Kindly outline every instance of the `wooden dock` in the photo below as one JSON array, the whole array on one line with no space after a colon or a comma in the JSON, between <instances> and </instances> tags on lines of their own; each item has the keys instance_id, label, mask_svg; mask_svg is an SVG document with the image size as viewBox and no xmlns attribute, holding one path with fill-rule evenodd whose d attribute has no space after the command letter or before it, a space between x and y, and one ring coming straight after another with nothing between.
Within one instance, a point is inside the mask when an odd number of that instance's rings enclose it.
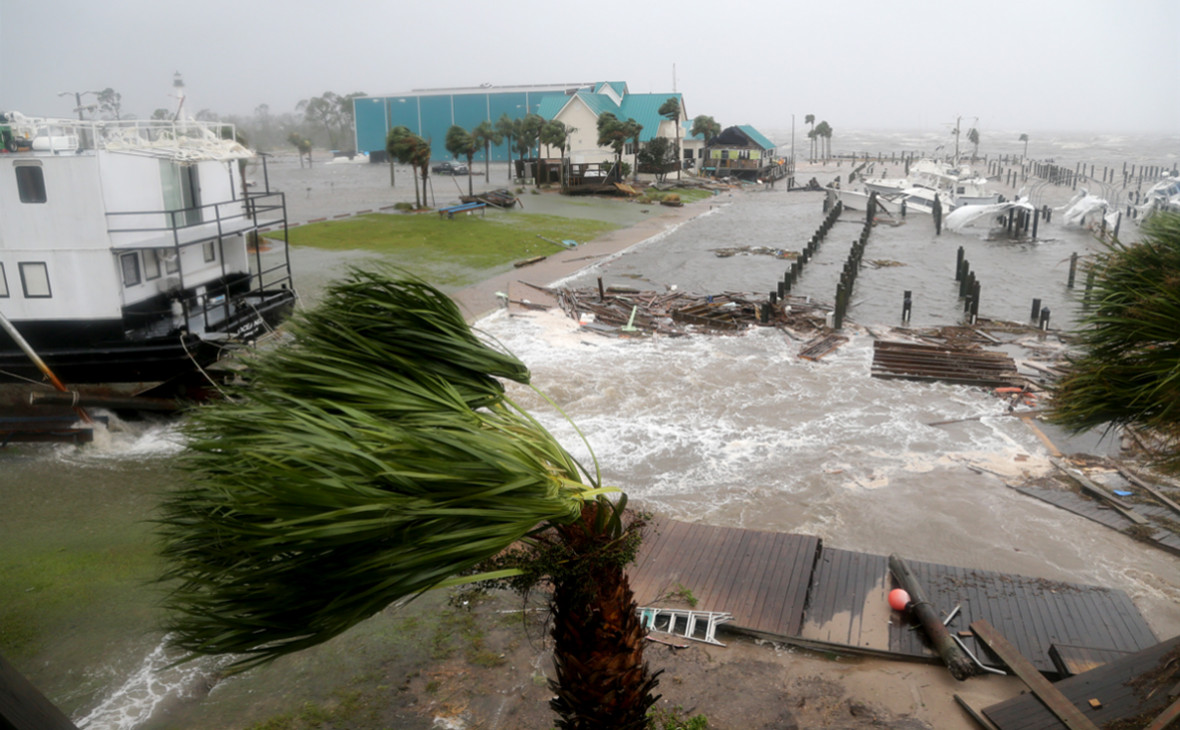
<instances>
[{"instance_id":1,"label":"wooden dock","mask_svg":"<svg viewBox=\"0 0 1180 730\"><path fill-rule=\"evenodd\" d=\"M1178 515L1165 506L1140 503L1134 505L1134 510L1149 520L1149 524L1137 526L1135 522L1102 502L1079 494L1071 490L1039 487L1009 485L1016 491L1086 518L1112 529L1128 534L1132 534L1139 540L1176 555L1180 555L1180 535L1165 526L1177 524Z\"/></svg>"},{"instance_id":2,"label":"wooden dock","mask_svg":"<svg viewBox=\"0 0 1180 730\"><path fill-rule=\"evenodd\" d=\"M678 598L691 591L697 609L733 613L726 629L815 649L844 651L934 662L938 661L921 630L911 630L907 617L888 608L887 593L896 586L888 571L888 557L828 548L817 537L658 520L650 527L630 576L640 606L676 606ZM1038 670L1054 677L1061 674L1049 651L1056 645L1105 652L1109 656L1140 651L1158 642L1138 610L1123 591L975 569L909 561L931 604L944 616L959 606L959 613L948 626L953 634L965 632L970 623L983 618L998 628ZM1001 667L1001 662L970 634L959 636L986 666Z\"/></svg>"},{"instance_id":3,"label":"wooden dock","mask_svg":"<svg viewBox=\"0 0 1180 730\"><path fill-rule=\"evenodd\" d=\"M967 349L878 340L874 342L874 354L870 376L882 379L899 379L997 387L1022 385L1024 381L1011 357L1003 353L976 349Z\"/></svg>"},{"instance_id":4,"label":"wooden dock","mask_svg":"<svg viewBox=\"0 0 1180 730\"><path fill-rule=\"evenodd\" d=\"M1133 724L1119 725L1119 727L1144 727L1176 698L1176 686L1180 671L1175 665L1180 652L1180 636L1170 640L1110 662L1100 667L1056 683L1054 687L1096 726L1103 727L1115 722L1137 718ZM1067 726L1032 694L1021 695L985 708L981 712L1000 730L1066 730ZM1099 707L1092 706L1090 700L1097 700Z\"/></svg>"}]
</instances>

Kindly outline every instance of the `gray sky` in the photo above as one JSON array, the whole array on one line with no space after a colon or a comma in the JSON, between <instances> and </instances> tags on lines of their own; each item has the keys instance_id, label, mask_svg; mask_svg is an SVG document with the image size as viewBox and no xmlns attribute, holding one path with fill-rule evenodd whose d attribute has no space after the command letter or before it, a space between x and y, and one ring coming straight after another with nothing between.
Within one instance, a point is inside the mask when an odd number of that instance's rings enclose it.
<instances>
[{"instance_id":1,"label":"gray sky","mask_svg":"<svg viewBox=\"0 0 1180 730\"><path fill-rule=\"evenodd\" d=\"M293 110L298 100L326 92L383 94L418 88L622 80L635 92L668 92L682 91L688 115L709 114L723 125L746 123L768 129L786 129L809 113L839 129L937 129L959 116L985 130L1180 133L1180 3L1176 0L882 0L584 1L501 0L497 2L415 1L202 0L198 2L127 0L0 0L0 110L17 110L31 116L72 116L73 100L58 93L113 88L122 94L124 111L143 117L176 103L170 96L173 72L180 71L186 83L190 113L206 108L221 114L249 114L263 102L275 113Z\"/></svg>"}]
</instances>

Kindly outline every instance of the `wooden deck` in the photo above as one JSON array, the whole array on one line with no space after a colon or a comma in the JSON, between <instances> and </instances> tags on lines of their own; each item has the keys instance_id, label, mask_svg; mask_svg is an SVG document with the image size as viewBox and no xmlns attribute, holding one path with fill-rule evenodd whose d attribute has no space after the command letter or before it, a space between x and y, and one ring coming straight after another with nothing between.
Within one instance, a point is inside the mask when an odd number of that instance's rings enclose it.
<instances>
[{"instance_id":1,"label":"wooden deck","mask_svg":"<svg viewBox=\"0 0 1180 730\"><path fill-rule=\"evenodd\" d=\"M1012 488L1021 493L1069 511L1120 532L1134 531L1136 523L1098 500L1082 496L1071 490L1012 485ZM1134 509L1150 521L1145 530L1138 530L1137 539L1176 555L1180 555L1180 535L1162 526L1177 524L1178 516L1166 506L1141 503L1135 503Z\"/></svg>"},{"instance_id":2,"label":"wooden deck","mask_svg":"<svg viewBox=\"0 0 1180 730\"><path fill-rule=\"evenodd\" d=\"M937 662L922 630L912 630L901 613L888 609L887 594L895 585L888 571L888 557L828 548L816 537L657 520L645 540L630 576L638 603L645 606L684 606L678 598L686 588L697 600L696 609L731 612L735 618L725 628L798 645ZM1107 656L1139 651L1158 641L1126 594L1112 589L908 560L931 604L945 616L959 605L959 615L948 625L953 634L966 630L970 623L983 618L994 625L1042 672L1056 677L1060 672L1049 651L1055 645L1105 652ZM1000 661L970 635L960 637L984 664L1000 667Z\"/></svg>"},{"instance_id":3,"label":"wooden deck","mask_svg":"<svg viewBox=\"0 0 1180 730\"><path fill-rule=\"evenodd\" d=\"M1109 663L1098 668L1058 682L1054 686L1092 722L1099 727L1118 720L1144 714L1150 719L1134 727L1143 727L1176 697L1168 692L1175 686L1180 672L1175 666L1175 660L1180 653L1180 636ZM1068 727L1031 694L1024 694L982 709L982 713L1000 730L1050 730ZM1093 708L1089 702L1092 698L1102 703L1100 708ZM1169 659L1174 665L1168 667Z\"/></svg>"}]
</instances>

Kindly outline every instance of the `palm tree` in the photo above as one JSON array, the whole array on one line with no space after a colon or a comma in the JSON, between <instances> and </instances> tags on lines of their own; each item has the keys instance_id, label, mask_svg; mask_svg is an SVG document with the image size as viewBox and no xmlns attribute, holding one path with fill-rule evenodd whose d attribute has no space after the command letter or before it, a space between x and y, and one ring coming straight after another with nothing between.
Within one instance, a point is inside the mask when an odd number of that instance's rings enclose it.
<instances>
[{"instance_id":1,"label":"palm tree","mask_svg":"<svg viewBox=\"0 0 1180 730\"><path fill-rule=\"evenodd\" d=\"M826 121L822 121L812 129L818 141L820 139L821 148L820 152L824 155L824 159L830 158L830 139L832 135L832 128Z\"/></svg>"},{"instance_id":2,"label":"palm tree","mask_svg":"<svg viewBox=\"0 0 1180 730\"><path fill-rule=\"evenodd\" d=\"M414 173L413 178L420 172L422 181L421 198L418 193L417 182L414 183L416 200L416 208L424 208L427 198L427 183L431 153L430 143L418 135L414 134L405 126L398 126L391 129L387 135L386 150L389 155L403 164L410 164Z\"/></svg>"},{"instance_id":3,"label":"palm tree","mask_svg":"<svg viewBox=\"0 0 1180 730\"><path fill-rule=\"evenodd\" d=\"M1166 447L1157 458L1163 468L1180 474L1180 342L1177 338L1177 324L1180 320L1180 214L1169 213L1150 217L1141 225L1141 242L1129 246L1113 240L1095 261L1097 276L1091 295L1097 307L1082 316L1078 339L1081 355L1071 361L1066 374L1054 389L1052 420L1076 432L1098 427L1135 426L1156 432Z\"/></svg>"},{"instance_id":4,"label":"palm tree","mask_svg":"<svg viewBox=\"0 0 1180 730\"><path fill-rule=\"evenodd\" d=\"M483 147L485 154L485 183L490 182L490 146L493 144L499 145L502 141L502 137L496 130L489 121L484 120L471 130L471 135L478 147Z\"/></svg>"},{"instance_id":5,"label":"palm tree","mask_svg":"<svg viewBox=\"0 0 1180 730\"><path fill-rule=\"evenodd\" d=\"M251 358L248 383L230 387L228 400L197 409L186 427L189 445L179 461L187 482L164 499L159 521L166 580L174 586L168 598L170 641L190 655L235 654L235 669L245 669L324 642L396 602L410 599L426 590L475 580L547 577L553 584L556 709L563 728L644 728L656 680L643 660L643 632L623 567L634 555L638 534L623 518L625 497L612 504L597 475L576 462L542 426L507 396L500 378L527 384L530 372L517 358L489 347L472 333L454 302L430 285L389 272L352 270L346 279L328 286L322 303L291 320L292 342ZM546 564L531 561L532 576L516 566L473 576L471 571L516 543L537 554L562 555Z\"/></svg>"},{"instance_id":6,"label":"palm tree","mask_svg":"<svg viewBox=\"0 0 1180 730\"><path fill-rule=\"evenodd\" d=\"M690 132L693 137L700 136L704 139L704 148L701 154L708 155L707 151L712 139L719 135L722 130L721 125L715 121L713 117L706 115L699 115L694 118L692 127Z\"/></svg>"},{"instance_id":7,"label":"palm tree","mask_svg":"<svg viewBox=\"0 0 1180 730\"><path fill-rule=\"evenodd\" d=\"M968 141L973 144L972 162L974 162L977 156L978 148L980 141L980 135L977 129L973 127L968 130L967 137Z\"/></svg>"},{"instance_id":8,"label":"palm tree","mask_svg":"<svg viewBox=\"0 0 1180 730\"><path fill-rule=\"evenodd\" d=\"M626 141L629 137L629 128L611 112L603 112L597 119L597 128L598 134L597 145L601 147L611 147L615 153L616 159L616 169L618 173L617 179L621 180L621 158Z\"/></svg>"},{"instance_id":9,"label":"palm tree","mask_svg":"<svg viewBox=\"0 0 1180 730\"><path fill-rule=\"evenodd\" d=\"M459 125L453 125L447 130L445 141L445 148L456 157L462 156L466 158L468 169L469 196L473 196L473 184L471 170L473 163L473 158L478 146L474 137Z\"/></svg>"},{"instance_id":10,"label":"palm tree","mask_svg":"<svg viewBox=\"0 0 1180 730\"><path fill-rule=\"evenodd\" d=\"M816 136L814 132L815 119L815 115L811 114L807 114L804 119L805 123L811 126L811 129L809 130L808 137L811 142L811 162L814 162L815 158L815 154Z\"/></svg>"},{"instance_id":11,"label":"palm tree","mask_svg":"<svg viewBox=\"0 0 1180 730\"><path fill-rule=\"evenodd\" d=\"M576 130L567 126L561 121L554 119L545 122L541 129L539 140L548 146L557 147L561 156L561 183L564 187L565 163L565 151L568 145L569 136Z\"/></svg>"},{"instance_id":12,"label":"palm tree","mask_svg":"<svg viewBox=\"0 0 1180 730\"><path fill-rule=\"evenodd\" d=\"M643 129L642 125L632 118L623 123L625 136L632 141L633 151L633 180L637 182L639 173L638 157L640 142L640 135Z\"/></svg>"},{"instance_id":13,"label":"palm tree","mask_svg":"<svg viewBox=\"0 0 1180 730\"><path fill-rule=\"evenodd\" d=\"M669 97L658 109L658 114L672 121L678 167L677 172L677 179L680 180L680 148L681 128L680 124L681 108L678 97Z\"/></svg>"},{"instance_id":14,"label":"palm tree","mask_svg":"<svg viewBox=\"0 0 1180 730\"><path fill-rule=\"evenodd\" d=\"M1024 142L1024 152L1022 156L1022 159L1027 157L1027 150L1029 139L1028 134L1022 133L1019 137L1019 141Z\"/></svg>"},{"instance_id":15,"label":"palm tree","mask_svg":"<svg viewBox=\"0 0 1180 730\"><path fill-rule=\"evenodd\" d=\"M517 149L521 157L522 164L526 154L531 155L534 145L538 146L537 154L539 158L539 143L541 130L545 122L544 118L534 113L529 113L523 119L517 120L519 124L517 131ZM539 160L535 169L534 180L539 185Z\"/></svg>"},{"instance_id":16,"label":"palm tree","mask_svg":"<svg viewBox=\"0 0 1180 730\"><path fill-rule=\"evenodd\" d=\"M514 148L513 142L516 136L518 126L517 121L509 117L507 113L503 113L497 121L495 125L495 129L500 138L507 141L508 149L508 179L511 183L513 179L512 153Z\"/></svg>"}]
</instances>

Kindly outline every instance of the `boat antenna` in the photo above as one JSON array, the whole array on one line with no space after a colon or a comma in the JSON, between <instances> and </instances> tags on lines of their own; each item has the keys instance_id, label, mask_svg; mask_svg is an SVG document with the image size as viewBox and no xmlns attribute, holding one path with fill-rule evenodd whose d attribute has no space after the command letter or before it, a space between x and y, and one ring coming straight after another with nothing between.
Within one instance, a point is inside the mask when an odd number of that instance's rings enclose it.
<instances>
[{"instance_id":1,"label":"boat antenna","mask_svg":"<svg viewBox=\"0 0 1180 730\"><path fill-rule=\"evenodd\" d=\"M180 71L174 73L173 87L175 90L175 95L178 99L177 107L172 120L176 122L180 118L185 100L184 83Z\"/></svg>"}]
</instances>

